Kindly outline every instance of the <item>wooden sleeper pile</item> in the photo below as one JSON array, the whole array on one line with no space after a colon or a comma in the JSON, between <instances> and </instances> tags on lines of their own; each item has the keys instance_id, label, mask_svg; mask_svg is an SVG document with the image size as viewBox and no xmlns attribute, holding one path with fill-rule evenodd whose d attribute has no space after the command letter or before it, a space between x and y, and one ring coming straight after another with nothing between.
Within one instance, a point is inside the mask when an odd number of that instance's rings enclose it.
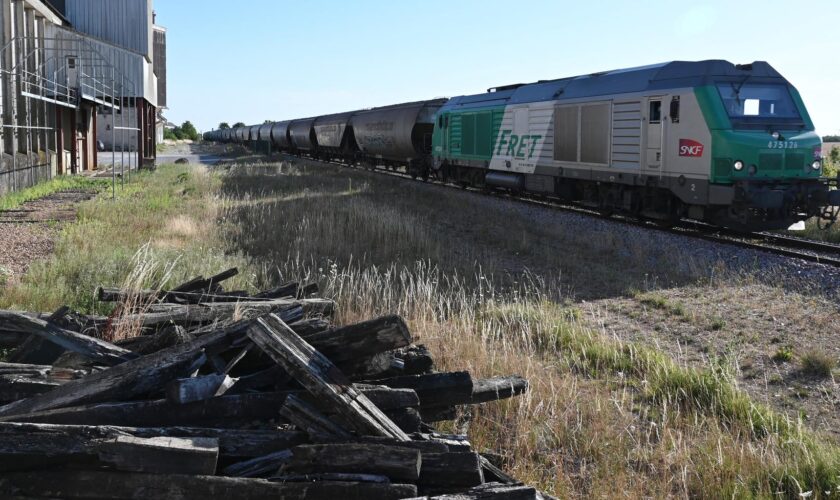
<instances>
[{"instance_id":1,"label":"wooden sleeper pile","mask_svg":"<svg viewBox=\"0 0 840 500\"><path fill-rule=\"evenodd\" d=\"M547 496L514 480L471 447L465 436L440 435L429 424L454 418L457 407L512 397L527 391L528 383L518 376L473 380L468 372L436 373L431 355L423 346L414 346L405 321L394 315L344 327L331 326L332 302L311 297L318 288L288 284L250 297L242 292L225 292L220 283L236 274L235 269L209 278L198 278L165 292L99 289L99 300L145 305L110 319L80 315L63 308L50 315L0 311L0 347L14 348L0 368L0 496L26 498L207 498L374 499L429 498L452 499L537 499ZM124 320L140 326L142 336L120 341L106 341Z\"/></svg>"}]
</instances>

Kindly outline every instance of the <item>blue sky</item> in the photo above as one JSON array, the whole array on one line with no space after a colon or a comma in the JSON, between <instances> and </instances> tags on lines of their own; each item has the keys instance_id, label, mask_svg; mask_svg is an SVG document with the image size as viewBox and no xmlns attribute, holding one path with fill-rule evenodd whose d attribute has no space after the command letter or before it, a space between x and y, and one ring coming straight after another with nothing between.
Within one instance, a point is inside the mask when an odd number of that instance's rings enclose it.
<instances>
[{"instance_id":1,"label":"blue sky","mask_svg":"<svg viewBox=\"0 0 840 500\"><path fill-rule=\"evenodd\" d=\"M820 0L797 3L774 1L638 2L598 1L394 0L154 0L158 23L168 27L168 118L177 124L189 119L202 131L215 128L220 121L255 123L329 113L428 98L476 93L501 84L534 81L674 60L726 59L738 63L767 60L799 89L821 135L840 131L840 1Z\"/></svg>"}]
</instances>

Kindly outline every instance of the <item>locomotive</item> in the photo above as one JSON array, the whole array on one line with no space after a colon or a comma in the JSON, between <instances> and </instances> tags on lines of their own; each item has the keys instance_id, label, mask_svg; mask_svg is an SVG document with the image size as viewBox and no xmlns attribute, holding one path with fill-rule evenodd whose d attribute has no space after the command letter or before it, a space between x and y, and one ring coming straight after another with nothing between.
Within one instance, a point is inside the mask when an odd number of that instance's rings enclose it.
<instances>
[{"instance_id":1,"label":"locomotive","mask_svg":"<svg viewBox=\"0 0 840 500\"><path fill-rule=\"evenodd\" d=\"M766 62L736 65L721 59L695 62L680 61L553 80L491 88L486 93L410 103L233 130L207 132L205 140L227 142L270 141L278 150L351 164L402 169L413 177L430 177L467 186L541 195L594 208L606 214L618 212L669 223L688 218L740 230L778 229L815 216L835 222L840 205L839 180L822 177L821 142L797 89Z\"/></svg>"}]
</instances>

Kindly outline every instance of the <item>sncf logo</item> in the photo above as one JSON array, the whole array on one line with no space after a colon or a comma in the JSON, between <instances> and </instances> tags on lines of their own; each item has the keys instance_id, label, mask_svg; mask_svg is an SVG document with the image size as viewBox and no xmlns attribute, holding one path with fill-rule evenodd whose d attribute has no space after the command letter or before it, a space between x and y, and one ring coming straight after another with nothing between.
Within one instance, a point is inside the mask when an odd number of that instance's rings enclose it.
<instances>
[{"instance_id":1,"label":"sncf logo","mask_svg":"<svg viewBox=\"0 0 840 500\"><path fill-rule=\"evenodd\" d=\"M679 156L684 157L702 157L704 149L704 145L696 141L688 139L680 139L679 144Z\"/></svg>"}]
</instances>

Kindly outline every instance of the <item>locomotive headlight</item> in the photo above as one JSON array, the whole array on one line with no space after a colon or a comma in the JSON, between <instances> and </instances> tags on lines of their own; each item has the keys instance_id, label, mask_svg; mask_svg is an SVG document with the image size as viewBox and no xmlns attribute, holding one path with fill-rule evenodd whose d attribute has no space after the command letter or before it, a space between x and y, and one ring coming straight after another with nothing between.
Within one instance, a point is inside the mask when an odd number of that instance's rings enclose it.
<instances>
[{"instance_id":1,"label":"locomotive headlight","mask_svg":"<svg viewBox=\"0 0 840 500\"><path fill-rule=\"evenodd\" d=\"M821 161L819 160L815 160L811 165L814 170L820 170L822 166Z\"/></svg>"},{"instance_id":2,"label":"locomotive headlight","mask_svg":"<svg viewBox=\"0 0 840 500\"><path fill-rule=\"evenodd\" d=\"M771 135L773 139L778 141L779 140L781 136L779 132L778 131L774 131Z\"/></svg>"},{"instance_id":3,"label":"locomotive headlight","mask_svg":"<svg viewBox=\"0 0 840 500\"><path fill-rule=\"evenodd\" d=\"M744 169L744 165L743 161L737 160L739 161L735 161L733 166L736 171L741 171Z\"/></svg>"}]
</instances>

